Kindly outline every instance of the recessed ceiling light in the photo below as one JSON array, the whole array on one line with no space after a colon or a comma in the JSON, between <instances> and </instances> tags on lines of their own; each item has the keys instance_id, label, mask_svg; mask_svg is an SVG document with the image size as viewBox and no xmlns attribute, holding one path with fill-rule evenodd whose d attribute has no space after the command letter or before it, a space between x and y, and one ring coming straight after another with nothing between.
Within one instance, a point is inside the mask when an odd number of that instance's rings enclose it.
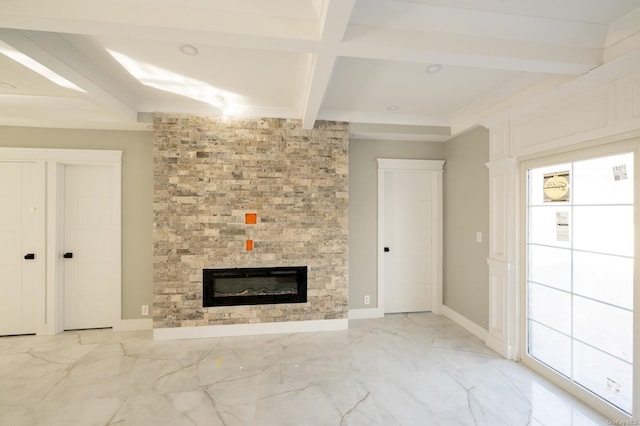
<instances>
[{"instance_id":1,"label":"recessed ceiling light","mask_svg":"<svg viewBox=\"0 0 640 426\"><path fill-rule=\"evenodd\" d=\"M431 64L425 68L425 72L431 74L439 72L442 69L442 65L440 64Z\"/></svg>"},{"instance_id":2,"label":"recessed ceiling light","mask_svg":"<svg viewBox=\"0 0 640 426\"><path fill-rule=\"evenodd\" d=\"M392 111L396 111L400 108L399 107L395 105L391 105L387 107L387 110Z\"/></svg>"},{"instance_id":3,"label":"recessed ceiling light","mask_svg":"<svg viewBox=\"0 0 640 426\"><path fill-rule=\"evenodd\" d=\"M195 56L199 54L199 50L194 46L189 44L184 44L180 46L180 51L186 55L193 56Z\"/></svg>"},{"instance_id":4,"label":"recessed ceiling light","mask_svg":"<svg viewBox=\"0 0 640 426\"><path fill-rule=\"evenodd\" d=\"M0 82L0 86L1 88L12 89L16 89L16 86L12 84L4 82Z\"/></svg>"}]
</instances>

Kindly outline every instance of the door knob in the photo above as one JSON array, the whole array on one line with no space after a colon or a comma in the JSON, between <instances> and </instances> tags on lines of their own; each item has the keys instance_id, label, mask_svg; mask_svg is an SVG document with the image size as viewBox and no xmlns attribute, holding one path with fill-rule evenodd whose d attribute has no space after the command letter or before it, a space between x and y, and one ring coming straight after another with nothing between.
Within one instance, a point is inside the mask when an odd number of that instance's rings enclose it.
<instances>
[{"instance_id":1,"label":"door knob","mask_svg":"<svg viewBox=\"0 0 640 426\"><path fill-rule=\"evenodd\" d=\"M390 252L390 248L388 247L384 247L384 252Z\"/></svg>"},{"instance_id":2,"label":"door knob","mask_svg":"<svg viewBox=\"0 0 640 426\"><path fill-rule=\"evenodd\" d=\"M71 252L66 252L68 253L64 253L63 256L64 259L69 259L73 258L73 253Z\"/></svg>"},{"instance_id":3,"label":"door knob","mask_svg":"<svg viewBox=\"0 0 640 426\"><path fill-rule=\"evenodd\" d=\"M24 256L25 261L26 260L31 260L35 259L35 254L33 253L29 253Z\"/></svg>"}]
</instances>

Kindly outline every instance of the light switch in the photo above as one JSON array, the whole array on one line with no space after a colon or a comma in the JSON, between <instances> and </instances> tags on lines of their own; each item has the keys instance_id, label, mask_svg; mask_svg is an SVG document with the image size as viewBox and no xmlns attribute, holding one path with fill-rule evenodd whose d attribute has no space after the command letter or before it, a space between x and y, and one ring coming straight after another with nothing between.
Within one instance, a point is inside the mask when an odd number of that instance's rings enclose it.
<instances>
[{"instance_id":1,"label":"light switch","mask_svg":"<svg viewBox=\"0 0 640 426\"><path fill-rule=\"evenodd\" d=\"M482 241L482 232L476 232L476 241L477 243L481 243Z\"/></svg>"}]
</instances>

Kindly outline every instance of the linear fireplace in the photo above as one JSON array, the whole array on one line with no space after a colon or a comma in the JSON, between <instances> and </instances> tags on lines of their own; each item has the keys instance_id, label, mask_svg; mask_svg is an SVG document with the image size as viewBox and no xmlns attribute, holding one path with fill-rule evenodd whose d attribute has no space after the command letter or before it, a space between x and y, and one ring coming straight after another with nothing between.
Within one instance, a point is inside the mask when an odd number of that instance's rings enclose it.
<instances>
[{"instance_id":1,"label":"linear fireplace","mask_svg":"<svg viewBox=\"0 0 640 426\"><path fill-rule=\"evenodd\" d=\"M305 303L307 299L307 266L302 267L272 267L250 268L210 269L203 269L203 307L289 303Z\"/></svg>"}]
</instances>

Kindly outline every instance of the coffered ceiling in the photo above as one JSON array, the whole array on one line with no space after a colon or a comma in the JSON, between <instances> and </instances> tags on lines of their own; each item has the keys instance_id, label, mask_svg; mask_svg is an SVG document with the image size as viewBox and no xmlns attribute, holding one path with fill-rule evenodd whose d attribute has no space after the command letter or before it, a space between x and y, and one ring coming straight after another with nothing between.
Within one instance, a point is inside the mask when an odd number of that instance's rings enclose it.
<instances>
[{"instance_id":1,"label":"coffered ceiling","mask_svg":"<svg viewBox=\"0 0 640 426\"><path fill-rule=\"evenodd\" d=\"M499 105L560 85L640 47L640 3L636 0L181 0L64 0L4 0L0 4L0 125L82 128L148 129L149 113L161 111L231 116L264 116L302 119L304 128L311 128L317 119L350 121L353 136L443 140L473 125L475 119Z\"/></svg>"}]
</instances>

